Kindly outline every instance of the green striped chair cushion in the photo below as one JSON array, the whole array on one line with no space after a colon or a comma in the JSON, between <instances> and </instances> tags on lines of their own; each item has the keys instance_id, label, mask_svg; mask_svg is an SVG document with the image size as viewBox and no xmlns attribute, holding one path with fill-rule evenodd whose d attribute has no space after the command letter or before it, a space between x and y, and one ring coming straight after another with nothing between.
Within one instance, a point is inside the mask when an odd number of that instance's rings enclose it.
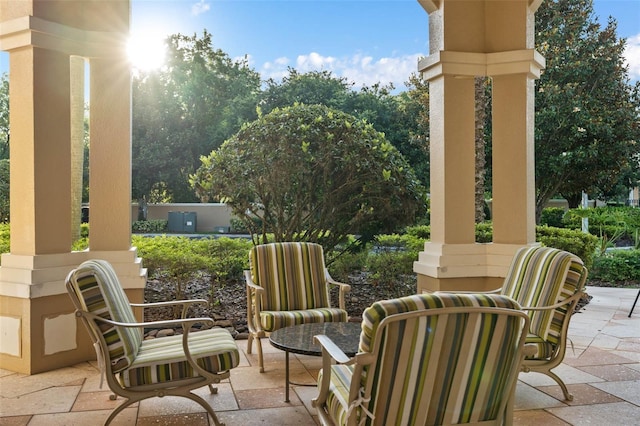
<instances>
[{"instance_id":1,"label":"green striped chair cushion","mask_svg":"<svg viewBox=\"0 0 640 426\"><path fill-rule=\"evenodd\" d=\"M500 417L500 403L510 393L509 380L515 380L519 352L518 340L522 327L522 318L492 313L472 314L466 313L413 317L389 323L382 334L380 343L373 340L379 324L385 317L404 312L452 307L497 307L520 310L519 304L506 296L470 294L443 294L414 295L398 299L376 302L363 313L360 352L369 352L379 346L376 362L364 367L361 386L371 391L371 400L364 406L376 417L363 419L368 424L449 424L484 421ZM332 385L328 401L330 413L334 419L346 419L348 410L346 401L352 370L343 366L332 366ZM365 415L360 407L354 413L359 418Z\"/></svg>"},{"instance_id":2,"label":"green striped chair cushion","mask_svg":"<svg viewBox=\"0 0 640 426\"><path fill-rule=\"evenodd\" d=\"M337 308L320 308L313 309L290 311L261 311L260 316L262 328L268 332L274 331L280 328L295 325L307 323L338 322L346 322L348 318L347 311Z\"/></svg>"},{"instance_id":3,"label":"green striped chair cushion","mask_svg":"<svg viewBox=\"0 0 640 426\"><path fill-rule=\"evenodd\" d=\"M249 259L253 282L265 289L262 301L262 309L268 311L281 311L302 310L329 307L329 296L325 278L325 266L322 246L314 243L294 242L283 242L255 246L250 250Z\"/></svg>"},{"instance_id":4,"label":"green striped chair cushion","mask_svg":"<svg viewBox=\"0 0 640 426\"><path fill-rule=\"evenodd\" d=\"M583 288L586 278L586 271L581 260L576 256L568 252L548 247L526 247L519 250L515 255L505 280L501 293L515 299L522 307L538 307L552 305L572 296ZM530 333L554 346L560 342L562 325L568 313L569 305L565 305L554 310L538 311L528 311L531 320ZM535 343L534 339L528 339L526 343Z\"/></svg>"},{"instance_id":5,"label":"green striped chair cushion","mask_svg":"<svg viewBox=\"0 0 640 426\"><path fill-rule=\"evenodd\" d=\"M125 387L148 385L198 377L199 375L185 359L181 335L177 335L143 341L137 356L128 370L120 372L120 382ZM192 357L200 367L209 372L214 373L225 372L237 366L239 362L239 353L235 341L227 330L219 328L206 330L189 333L189 346Z\"/></svg>"},{"instance_id":6,"label":"green striped chair cushion","mask_svg":"<svg viewBox=\"0 0 640 426\"><path fill-rule=\"evenodd\" d=\"M112 267L108 262L101 260L90 260L82 263L77 269L73 277L70 281L79 297L84 310L109 320L126 323L133 323L137 322L127 298ZM103 323L97 323L108 346L110 363L114 372L118 372L129 367L136 356L142 340L142 330L135 328L116 327Z\"/></svg>"},{"instance_id":7,"label":"green striped chair cushion","mask_svg":"<svg viewBox=\"0 0 640 426\"><path fill-rule=\"evenodd\" d=\"M530 347L532 346L536 348L535 352L527 356L526 355L526 359L547 359L551 358L554 353L557 346L550 343L544 340L538 336L529 333L526 337L525 344Z\"/></svg>"},{"instance_id":8,"label":"green striped chair cushion","mask_svg":"<svg viewBox=\"0 0 640 426\"><path fill-rule=\"evenodd\" d=\"M353 366L333 365L331 368L331 379L326 404L326 409L332 419L339 425L343 425L347 424L348 401L351 379L353 375ZM318 377L318 384L322 383L323 371L320 369Z\"/></svg>"}]
</instances>

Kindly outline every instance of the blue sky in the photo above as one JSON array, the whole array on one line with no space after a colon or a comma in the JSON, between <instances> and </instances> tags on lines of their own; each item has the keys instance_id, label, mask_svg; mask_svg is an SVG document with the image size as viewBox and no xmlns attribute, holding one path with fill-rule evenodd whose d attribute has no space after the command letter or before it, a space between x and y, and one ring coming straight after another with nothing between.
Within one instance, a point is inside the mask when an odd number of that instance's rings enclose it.
<instances>
[{"instance_id":1,"label":"blue sky","mask_svg":"<svg viewBox=\"0 0 640 426\"><path fill-rule=\"evenodd\" d=\"M278 79L287 74L287 66L302 72L313 70L331 70L334 75L344 77L358 86L392 82L398 89L402 89L410 74L416 71L417 59L428 54L428 16L416 0L132 0L132 33L152 35L158 38L175 33L202 35L204 28L212 34L214 47L219 48L233 58L247 56L251 66L264 77ZM627 54L631 80L640 80L640 0L594 0L594 9L599 21L605 26L609 14L618 21L618 36L627 38L628 45ZM6 72L9 56L3 52L0 56L0 72Z\"/></svg>"}]
</instances>

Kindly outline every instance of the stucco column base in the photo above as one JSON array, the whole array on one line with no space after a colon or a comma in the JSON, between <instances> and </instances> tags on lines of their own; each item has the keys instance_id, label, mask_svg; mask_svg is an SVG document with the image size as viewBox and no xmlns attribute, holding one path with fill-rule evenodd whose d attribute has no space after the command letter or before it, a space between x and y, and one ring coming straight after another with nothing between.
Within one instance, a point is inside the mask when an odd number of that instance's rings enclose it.
<instances>
[{"instance_id":1,"label":"stucco column base","mask_svg":"<svg viewBox=\"0 0 640 426\"><path fill-rule=\"evenodd\" d=\"M92 252L88 251L46 255L29 255L3 254L0 270L0 351L0 368L25 374L34 374L71 365L96 358L90 339L84 327L74 314L74 309L65 287L65 278L69 272L85 260L93 258L105 259L112 263L131 302L140 304L144 299L144 289L146 281L146 269L141 267L141 259L137 257L137 251L133 248L127 251L115 252Z\"/></svg>"},{"instance_id":2,"label":"stucco column base","mask_svg":"<svg viewBox=\"0 0 640 426\"><path fill-rule=\"evenodd\" d=\"M495 243L479 244L443 244L432 242L426 242L424 251L420 252L418 260L414 264L414 271L417 275L417 293L440 291L484 291L491 290L501 287L514 254L523 245L499 244ZM533 243L529 245L538 247L539 243Z\"/></svg>"}]
</instances>

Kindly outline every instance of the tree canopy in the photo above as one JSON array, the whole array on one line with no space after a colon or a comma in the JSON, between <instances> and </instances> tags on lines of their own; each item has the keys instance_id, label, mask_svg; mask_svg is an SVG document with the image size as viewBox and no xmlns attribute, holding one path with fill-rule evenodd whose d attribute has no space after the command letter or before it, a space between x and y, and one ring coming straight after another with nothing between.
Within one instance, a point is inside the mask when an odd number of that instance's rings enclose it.
<instances>
[{"instance_id":1,"label":"tree canopy","mask_svg":"<svg viewBox=\"0 0 640 426\"><path fill-rule=\"evenodd\" d=\"M220 50L213 48L211 35L205 31L202 37L178 35L167 38L168 58L166 67L137 76L133 82L133 171L133 197L151 196L151 201L197 201L188 183L188 176L197 168L200 156L220 146L224 140L239 130L242 124L256 118L255 110L260 87L260 78L257 72L249 68L247 60L236 61Z\"/></svg>"},{"instance_id":2,"label":"tree canopy","mask_svg":"<svg viewBox=\"0 0 640 426\"><path fill-rule=\"evenodd\" d=\"M290 107L278 108L245 126L218 149L202 159L202 165L191 178L191 183L203 201L214 199L226 202L252 232L266 242L268 233L273 233L276 241L314 241L330 248L345 240L348 234L358 234L365 240L381 232L393 232L402 226L414 223L425 213L426 194L424 189L403 156L372 125L349 114L321 105L296 104Z\"/></svg>"},{"instance_id":3,"label":"tree canopy","mask_svg":"<svg viewBox=\"0 0 640 426\"><path fill-rule=\"evenodd\" d=\"M537 48L546 59L546 67L536 85L536 211L538 219L549 198L561 193L575 207L582 191L601 197L611 192L619 182L621 175L628 179L624 186L628 188L635 185L639 177L638 168L640 159L639 84L631 86L623 58L625 41L616 37L616 22L611 19L603 29L594 17L592 0L550 0L542 3L536 15Z\"/></svg>"}]
</instances>

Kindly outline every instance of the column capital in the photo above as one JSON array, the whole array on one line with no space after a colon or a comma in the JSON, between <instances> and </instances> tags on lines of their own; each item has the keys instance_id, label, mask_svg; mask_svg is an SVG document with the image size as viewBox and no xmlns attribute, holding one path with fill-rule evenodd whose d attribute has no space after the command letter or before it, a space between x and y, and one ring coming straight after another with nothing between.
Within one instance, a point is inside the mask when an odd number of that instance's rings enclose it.
<instances>
[{"instance_id":1,"label":"column capital","mask_svg":"<svg viewBox=\"0 0 640 426\"><path fill-rule=\"evenodd\" d=\"M417 68L425 80L430 80L443 75L450 75L462 77L491 76L509 74L526 74L533 78L539 78L540 72L545 66L545 59L533 49L489 53L461 52L451 51L440 51L421 59Z\"/></svg>"},{"instance_id":2,"label":"column capital","mask_svg":"<svg viewBox=\"0 0 640 426\"><path fill-rule=\"evenodd\" d=\"M120 32L104 32L83 30L33 16L23 16L11 20L0 22L0 50L9 51L31 46L73 55L88 57L117 55L122 56L126 50L127 35Z\"/></svg>"}]
</instances>

